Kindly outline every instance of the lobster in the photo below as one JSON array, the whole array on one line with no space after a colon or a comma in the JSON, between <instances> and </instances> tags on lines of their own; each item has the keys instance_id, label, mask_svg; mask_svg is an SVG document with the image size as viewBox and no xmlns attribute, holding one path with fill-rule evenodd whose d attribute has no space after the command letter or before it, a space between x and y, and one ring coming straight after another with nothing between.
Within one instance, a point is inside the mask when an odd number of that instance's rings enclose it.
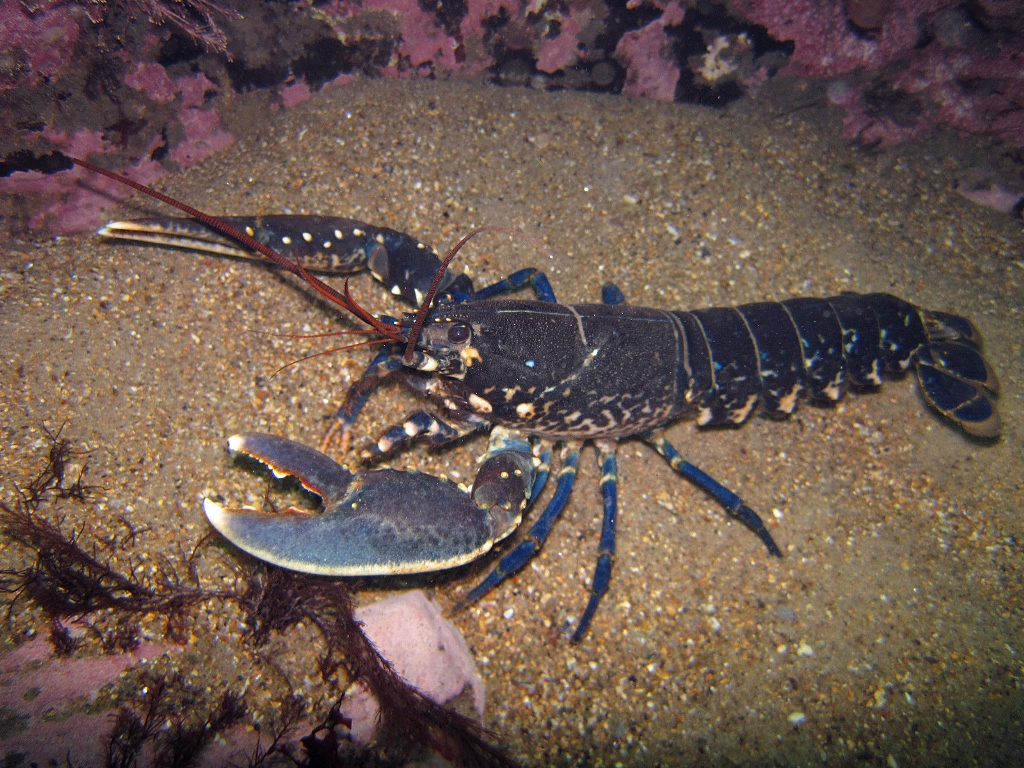
<instances>
[{"instance_id":1,"label":"lobster","mask_svg":"<svg viewBox=\"0 0 1024 768\"><path fill-rule=\"evenodd\" d=\"M966 317L919 307L889 294L844 294L828 298L801 298L686 311L669 311L628 305L616 287L605 285L601 304L560 305L543 274L529 268L478 291L465 276L449 277L444 269L468 236L440 264L435 253L408 236L348 220L292 217L218 220L110 172L81 163L161 198L201 221L202 225L178 219L110 224L101 233L124 238L146 226L189 236L188 247L200 247L206 239L237 250L202 230L211 227L309 283L315 290L371 326L386 345L347 394L336 423L348 434L369 394L386 378L395 378L438 407L445 417L421 410L385 432L367 452L374 461L417 439L439 447L476 431L490 429L489 443L469 493L448 480L417 472L375 468L357 475L320 451L275 435L247 434L230 437L229 448L265 463L277 476L292 475L324 501L322 514L269 514L250 509L229 509L207 498L203 505L210 523L234 544L258 558L296 570L340 577L416 573L455 567L480 557L517 528L549 477L552 439L564 443L557 488L525 536L458 605L471 604L520 569L539 551L571 494L582 446L592 441L599 451L604 514L588 601L570 640L582 641L610 584L616 544L618 443L628 437L642 440L756 534L773 557L782 554L760 517L741 498L682 457L660 432L690 412L699 426L741 425L758 407L780 418L792 413L801 397L834 402L851 386L876 388L885 374L915 369L925 402L971 436L994 440L1000 431L997 376L981 353L981 336ZM366 265L397 294L418 299L421 308L400 318L370 316L349 295L327 286L298 262L314 265L312 243L327 243L313 229L338 229L336 243L347 242L350 271ZM537 300L493 299L495 295L530 283ZM303 258L293 262L260 241L279 241Z\"/></svg>"}]
</instances>

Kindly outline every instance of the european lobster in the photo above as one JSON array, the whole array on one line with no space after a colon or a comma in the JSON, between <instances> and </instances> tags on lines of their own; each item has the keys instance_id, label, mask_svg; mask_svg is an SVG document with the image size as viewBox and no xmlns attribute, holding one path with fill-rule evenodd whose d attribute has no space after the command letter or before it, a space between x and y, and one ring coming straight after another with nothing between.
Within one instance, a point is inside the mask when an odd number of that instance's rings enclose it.
<instances>
[{"instance_id":1,"label":"european lobster","mask_svg":"<svg viewBox=\"0 0 1024 768\"><path fill-rule=\"evenodd\" d=\"M438 447L477 430L491 428L489 445L469 494L448 480L414 472L380 469L354 474L317 450L277 436L249 434L230 437L229 448L264 462L278 475L292 475L324 500L322 515L268 514L249 509L229 510L207 498L204 509L212 525L240 548L268 562L311 573L346 576L426 572L460 565L481 556L514 530L548 478L551 439L565 442L556 491L526 535L461 603L472 603L525 565L542 546L571 493L582 445L594 441L600 455L604 516L589 599L570 639L578 643L585 635L612 577L617 511L616 445L625 438L640 438L759 536L772 556L782 554L759 516L736 495L681 457L659 430L693 411L698 425L742 424L759 404L770 415L792 414L800 396L837 402L849 386L878 387L884 373L915 368L926 403L971 435L994 439L999 433L997 376L980 352L980 335L967 318L921 308L888 294L848 294L686 311L668 311L630 306L615 286L605 286L602 304L559 305L544 275L529 268L476 292L466 276L450 277L434 252L407 235L345 219L298 217L218 220L84 161L84 165L169 202L196 218L117 222L100 233L122 238L171 244L248 256L254 252L302 278L322 294L373 327L387 345L348 393L337 421L347 432L372 390L386 377L395 377L444 411L446 419L421 410L385 433L370 450L371 459L385 455L418 438ZM350 299L310 274L316 252L337 254L329 271L353 271L366 266L395 293L423 304L418 313L398 318L370 316ZM490 298L529 283L537 294L535 302ZM266 246L269 241L285 247L295 262ZM213 231L226 234L248 249L230 245Z\"/></svg>"}]
</instances>

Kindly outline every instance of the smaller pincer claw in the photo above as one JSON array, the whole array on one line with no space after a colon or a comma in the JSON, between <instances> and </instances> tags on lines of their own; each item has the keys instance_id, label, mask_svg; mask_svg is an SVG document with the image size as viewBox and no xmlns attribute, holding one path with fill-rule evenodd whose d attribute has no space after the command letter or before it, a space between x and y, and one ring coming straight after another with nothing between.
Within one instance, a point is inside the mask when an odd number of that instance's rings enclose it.
<instances>
[{"instance_id":1,"label":"smaller pincer claw","mask_svg":"<svg viewBox=\"0 0 1024 768\"><path fill-rule=\"evenodd\" d=\"M494 503L492 491L470 494L449 480L414 471L382 469L355 474L314 448L277 436L253 433L231 436L229 448L266 464L278 477L293 476L323 500L323 511L319 514L259 512L250 508L229 509L207 498L203 506L210 523L229 541L258 559L296 571L333 576L375 576L429 572L459 566L480 556L513 529L522 515L519 503L511 515L506 493L499 493L502 503ZM487 460L510 462L508 453ZM485 462L480 474L493 477Z\"/></svg>"}]
</instances>

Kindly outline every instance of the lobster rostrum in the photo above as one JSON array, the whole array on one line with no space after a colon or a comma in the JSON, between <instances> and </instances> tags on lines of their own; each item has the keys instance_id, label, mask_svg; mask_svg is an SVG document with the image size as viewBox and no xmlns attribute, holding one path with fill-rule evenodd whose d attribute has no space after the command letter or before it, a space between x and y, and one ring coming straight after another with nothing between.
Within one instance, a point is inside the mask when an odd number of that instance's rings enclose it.
<instances>
[{"instance_id":1,"label":"lobster rostrum","mask_svg":"<svg viewBox=\"0 0 1024 768\"><path fill-rule=\"evenodd\" d=\"M348 434L368 396L384 378L394 377L436 405L443 417L421 410L384 433L368 451L370 460L383 456L418 438L438 447L477 430L491 429L489 443L469 493L448 480L416 472L381 469L355 474L319 451L280 437L252 433L231 437L228 447L265 463L278 475L292 475L324 500L322 514L268 514L249 509L230 510L208 499L204 508L212 525L243 550L269 562L305 572L344 576L418 573L457 566L479 557L514 530L548 478L552 439L564 444L556 490L525 536L461 603L472 603L525 565L541 547L570 496L582 446L593 441L599 453L604 514L590 597L571 639L582 640L611 581L617 514L617 444L626 437L642 440L760 537L771 555L782 554L759 517L740 497L682 458L660 431L691 412L700 426L743 423L758 405L771 415L792 414L800 397L836 402L850 386L878 387L884 374L915 369L923 398L932 408L973 436L995 438L1001 429L995 406L998 378L980 352L981 338L972 323L958 315L924 309L889 294L847 294L686 311L670 311L630 306L615 286L605 286L602 304L559 305L544 274L528 268L477 292L465 276L449 278L434 253L408 236L347 220L297 217L238 221L247 233L168 200L308 283L371 326L388 343L348 393L336 422ZM312 230L338 229L330 248L346 242L349 270L366 265L397 294L423 300L417 315L374 318L343 295L258 240L280 240L306 263L327 240ZM112 224L100 232L124 238L135 227L197 234L200 225L171 219ZM537 301L493 299L495 295L530 283Z\"/></svg>"}]
</instances>

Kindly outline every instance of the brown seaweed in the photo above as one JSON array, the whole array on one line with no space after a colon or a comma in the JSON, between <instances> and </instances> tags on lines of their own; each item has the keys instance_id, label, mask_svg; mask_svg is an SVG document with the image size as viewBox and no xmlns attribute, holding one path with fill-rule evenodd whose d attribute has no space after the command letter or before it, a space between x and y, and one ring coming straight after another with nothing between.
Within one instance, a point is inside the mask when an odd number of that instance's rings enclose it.
<instances>
[{"instance_id":1,"label":"brown seaweed","mask_svg":"<svg viewBox=\"0 0 1024 768\"><path fill-rule=\"evenodd\" d=\"M37 605L51 618L80 617L105 609L112 609L123 615L159 614L167 617L167 636L174 639L186 636L184 624L192 609L201 602L217 595L199 587L185 585L169 567L162 568L159 582L149 585L139 575L139 570L130 557L126 572L118 570L98 554L94 545L92 553L80 544L81 532L65 533L61 526L32 511L28 495L20 495L12 506L0 500L0 531L10 540L18 543L34 554L35 561L25 568L0 570L0 593L13 595L8 611L12 610L18 598L24 596ZM112 650L133 646L131 638L113 638ZM122 622L119 626L122 631L131 625Z\"/></svg>"},{"instance_id":2,"label":"brown seaweed","mask_svg":"<svg viewBox=\"0 0 1024 768\"><path fill-rule=\"evenodd\" d=\"M170 678L150 675L145 693L135 708L128 706L121 707L106 741L106 768L136 768L144 747L151 743L154 748L154 757L151 764L155 768L182 768L194 764L203 751L215 737L242 719L247 711L242 697L227 691L223 694L215 707L207 713L204 719L188 723L179 712L183 709L171 693L178 693L177 698L196 694L177 675ZM170 720L170 728L163 727Z\"/></svg>"},{"instance_id":3,"label":"brown seaweed","mask_svg":"<svg viewBox=\"0 0 1024 768\"><path fill-rule=\"evenodd\" d=\"M71 441L61 437L66 424L61 426L55 434L44 427L44 431L50 440L47 459L41 471L31 480L23 491L24 498L30 508L36 509L52 490L58 499L72 499L84 501L96 490L95 486L85 485L84 478L89 466L88 462L84 462L76 479L69 487L65 487L67 468L72 456L77 455L71 445Z\"/></svg>"}]
</instances>

